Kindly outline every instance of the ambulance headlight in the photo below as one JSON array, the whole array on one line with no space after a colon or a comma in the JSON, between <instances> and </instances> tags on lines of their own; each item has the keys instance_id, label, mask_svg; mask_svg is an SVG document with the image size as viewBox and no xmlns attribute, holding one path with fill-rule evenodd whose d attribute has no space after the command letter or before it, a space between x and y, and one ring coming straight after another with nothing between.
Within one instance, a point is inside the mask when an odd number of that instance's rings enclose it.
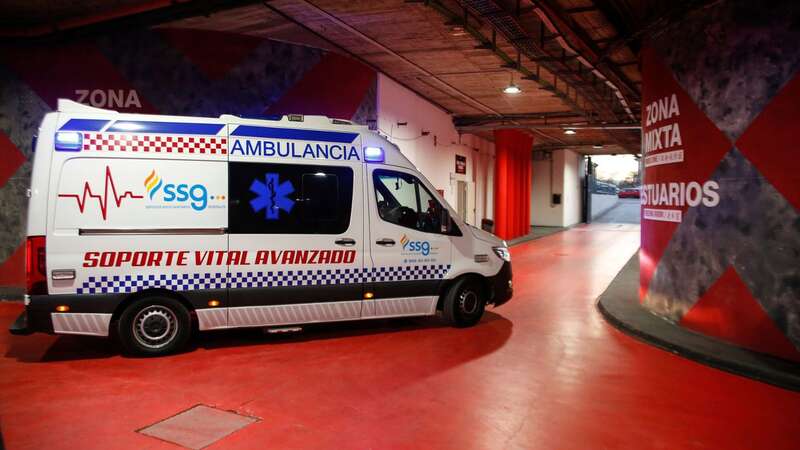
<instances>
[{"instance_id":1,"label":"ambulance headlight","mask_svg":"<svg viewBox=\"0 0 800 450\"><path fill-rule=\"evenodd\" d=\"M80 132L70 131L58 131L55 136L55 149L58 151L80 151L82 147L82 135Z\"/></svg>"},{"instance_id":2,"label":"ambulance headlight","mask_svg":"<svg viewBox=\"0 0 800 450\"><path fill-rule=\"evenodd\" d=\"M507 247L493 247L493 250L495 254L503 260L507 262L511 262L511 256L509 251Z\"/></svg>"},{"instance_id":3,"label":"ambulance headlight","mask_svg":"<svg viewBox=\"0 0 800 450\"><path fill-rule=\"evenodd\" d=\"M384 162L385 158L383 149L379 147L364 147L364 158L366 162Z\"/></svg>"}]
</instances>

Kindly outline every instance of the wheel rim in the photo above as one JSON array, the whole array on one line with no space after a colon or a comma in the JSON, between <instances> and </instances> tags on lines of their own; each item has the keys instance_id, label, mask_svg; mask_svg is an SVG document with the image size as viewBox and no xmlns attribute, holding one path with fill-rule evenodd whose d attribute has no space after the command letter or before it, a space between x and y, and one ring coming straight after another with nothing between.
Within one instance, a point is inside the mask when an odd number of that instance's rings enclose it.
<instances>
[{"instance_id":1,"label":"wheel rim","mask_svg":"<svg viewBox=\"0 0 800 450\"><path fill-rule=\"evenodd\" d=\"M477 295L474 291L470 290L464 290L459 297L459 308L461 312L467 315L472 315L476 313L479 307L479 300Z\"/></svg>"},{"instance_id":2,"label":"wheel rim","mask_svg":"<svg viewBox=\"0 0 800 450\"><path fill-rule=\"evenodd\" d=\"M177 334L179 325L175 313L169 308L159 305L151 305L138 312L133 321L132 328L133 334L138 343L144 347L151 349L158 349L170 344Z\"/></svg>"}]
</instances>

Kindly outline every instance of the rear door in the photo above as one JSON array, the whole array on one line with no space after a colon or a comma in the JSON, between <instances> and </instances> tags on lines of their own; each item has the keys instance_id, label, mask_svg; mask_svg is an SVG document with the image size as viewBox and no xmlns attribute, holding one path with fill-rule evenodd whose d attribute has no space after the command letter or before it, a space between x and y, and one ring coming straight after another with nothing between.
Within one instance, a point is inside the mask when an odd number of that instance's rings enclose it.
<instances>
[{"instance_id":1,"label":"rear door","mask_svg":"<svg viewBox=\"0 0 800 450\"><path fill-rule=\"evenodd\" d=\"M340 156L340 152L302 152L307 145L315 149L345 144L322 141L308 142L293 138L295 130L261 132L255 127L248 127L248 134L269 134L269 139L257 136L232 138L232 149L252 149L259 145L280 150L271 153L240 151L231 151L229 166L229 296L231 305L229 320L231 326L260 326L358 319L361 315L364 262L364 240L362 164L359 159L324 158L331 155ZM316 139L343 139L340 133L315 132ZM346 145L358 149L357 133Z\"/></svg>"},{"instance_id":2,"label":"rear door","mask_svg":"<svg viewBox=\"0 0 800 450\"><path fill-rule=\"evenodd\" d=\"M368 180L369 247L371 256L370 279L367 289L374 294L374 300L365 303L364 316L383 317L434 314L439 288L451 266L452 246L449 236L444 233L441 226L442 205L432 192L414 172L398 168L379 168L368 166L369 173Z\"/></svg>"},{"instance_id":3,"label":"rear door","mask_svg":"<svg viewBox=\"0 0 800 450\"><path fill-rule=\"evenodd\" d=\"M95 300L86 297L86 306L72 311L110 314L117 303L110 298L103 302L103 295L118 300L128 294L155 288L179 291L201 311L211 299L226 303L226 267L203 262L201 255L227 252L227 240L224 231L227 226L227 156L224 151L226 132L223 124L208 120L189 122L146 121L118 119L89 121L63 118L62 129L81 131L83 141L81 148L73 151L54 151L50 184L47 247L48 270L61 276L50 276L50 294L91 294ZM223 308L210 315L198 313L201 329L226 326L227 318ZM72 121L80 125L100 123L93 131L71 126Z\"/></svg>"}]
</instances>

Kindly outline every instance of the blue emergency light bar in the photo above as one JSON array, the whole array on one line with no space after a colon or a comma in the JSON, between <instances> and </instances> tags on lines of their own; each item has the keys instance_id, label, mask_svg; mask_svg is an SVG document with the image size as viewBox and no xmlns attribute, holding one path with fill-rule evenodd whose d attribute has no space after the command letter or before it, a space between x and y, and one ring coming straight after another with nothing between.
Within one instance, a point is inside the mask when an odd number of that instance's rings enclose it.
<instances>
[{"instance_id":1,"label":"blue emergency light bar","mask_svg":"<svg viewBox=\"0 0 800 450\"><path fill-rule=\"evenodd\" d=\"M364 160L367 162L383 162L385 159L385 157L383 149L379 147L364 147Z\"/></svg>"},{"instance_id":2,"label":"blue emergency light bar","mask_svg":"<svg viewBox=\"0 0 800 450\"><path fill-rule=\"evenodd\" d=\"M80 151L82 147L82 140L83 136L80 132L72 131L58 131L55 135L55 149L58 151Z\"/></svg>"}]
</instances>

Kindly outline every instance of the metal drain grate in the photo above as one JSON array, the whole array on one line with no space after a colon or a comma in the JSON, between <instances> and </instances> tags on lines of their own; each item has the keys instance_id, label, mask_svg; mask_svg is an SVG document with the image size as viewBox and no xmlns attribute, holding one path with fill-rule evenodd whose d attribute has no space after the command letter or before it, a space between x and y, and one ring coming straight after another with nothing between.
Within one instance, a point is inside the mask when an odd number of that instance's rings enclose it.
<instances>
[{"instance_id":1,"label":"metal drain grate","mask_svg":"<svg viewBox=\"0 0 800 450\"><path fill-rule=\"evenodd\" d=\"M197 405L176 415L137 431L139 433L195 450L204 448L242 428L258 421L258 419L202 405Z\"/></svg>"}]
</instances>

